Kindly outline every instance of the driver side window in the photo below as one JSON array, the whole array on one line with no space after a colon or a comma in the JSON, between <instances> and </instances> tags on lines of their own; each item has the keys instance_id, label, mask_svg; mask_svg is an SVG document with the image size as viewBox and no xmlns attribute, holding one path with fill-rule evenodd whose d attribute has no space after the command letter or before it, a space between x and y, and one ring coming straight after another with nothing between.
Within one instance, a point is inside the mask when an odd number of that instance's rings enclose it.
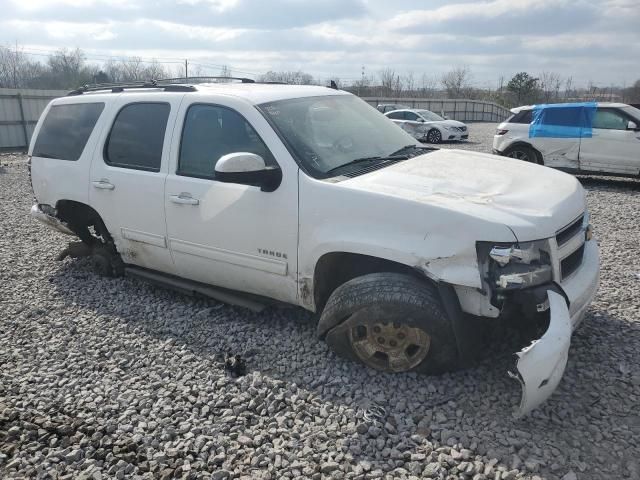
<instances>
[{"instance_id":1,"label":"driver side window","mask_svg":"<svg viewBox=\"0 0 640 480\"><path fill-rule=\"evenodd\" d=\"M412 112L405 112L405 119L411 121L417 121L419 120L419 116L416 113Z\"/></svg>"},{"instance_id":2,"label":"driver side window","mask_svg":"<svg viewBox=\"0 0 640 480\"><path fill-rule=\"evenodd\" d=\"M215 175L214 169L218 160L226 154L240 152L247 152L259 155L264 159L266 165L276 165L275 160L269 150L250 124L237 112L225 107L201 104L193 104L187 111L183 128L178 164L177 175L213 179Z\"/></svg>"},{"instance_id":3,"label":"driver side window","mask_svg":"<svg viewBox=\"0 0 640 480\"><path fill-rule=\"evenodd\" d=\"M595 114L593 121L593 128L601 129L622 130L626 130L628 122L625 116L615 110L609 109L598 109Z\"/></svg>"}]
</instances>

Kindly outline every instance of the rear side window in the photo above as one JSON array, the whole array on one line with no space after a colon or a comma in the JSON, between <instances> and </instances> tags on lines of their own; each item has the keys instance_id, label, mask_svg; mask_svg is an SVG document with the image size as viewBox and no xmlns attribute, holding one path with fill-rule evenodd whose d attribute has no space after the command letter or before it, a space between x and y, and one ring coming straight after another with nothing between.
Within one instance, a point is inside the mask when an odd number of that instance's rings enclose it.
<instances>
[{"instance_id":1,"label":"rear side window","mask_svg":"<svg viewBox=\"0 0 640 480\"><path fill-rule=\"evenodd\" d=\"M405 113L403 112L393 112L386 115L391 119L396 119L400 120L405 118Z\"/></svg>"},{"instance_id":2,"label":"rear side window","mask_svg":"<svg viewBox=\"0 0 640 480\"><path fill-rule=\"evenodd\" d=\"M106 144L104 157L107 164L119 167L156 172L160 170L161 159L166 127L170 109L169 103L135 103L127 105L121 109L115 120Z\"/></svg>"},{"instance_id":3,"label":"rear side window","mask_svg":"<svg viewBox=\"0 0 640 480\"><path fill-rule=\"evenodd\" d=\"M38 157L75 161L79 159L104 107L104 103L77 103L79 104L56 105L52 106L44 120L37 136L32 155Z\"/></svg>"},{"instance_id":4,"label":"rear side window","mask_svg":"<svg viewBox=\"0 0 640 480\"><path fill-rule=\"evenodd\" d=\"M509 123L530 124L532 121L532 110L522 110L511 117L506 121Z\"/></svg>"}]
</instances>

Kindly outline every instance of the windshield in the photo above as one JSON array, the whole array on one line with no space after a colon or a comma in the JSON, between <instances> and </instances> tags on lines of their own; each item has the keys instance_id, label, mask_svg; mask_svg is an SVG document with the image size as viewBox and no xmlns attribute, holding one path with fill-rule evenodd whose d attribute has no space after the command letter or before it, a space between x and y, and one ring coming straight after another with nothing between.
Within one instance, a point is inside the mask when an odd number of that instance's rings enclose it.
<instances>
[{"instance_id":1,"label":"windshield","mask_svg":"<svg viewBox=\"0 0 640 480\"><path fill-rule=\"evenodd\" d=\"M622 110L634 118L639 122L640 122L640 109L631 106L627 106L622 108Z\"/></svg>"},{"instance_id":2,"label":"windshield","mask_svg":"<svg viewBox=\"0 0 640 480\"><path fill-rule=\"evenodd\" d=\"M418 110L419 114L428 121L441 121L445 120L445 119L438 115L428 110Z\"/></svg>"},{"instance_id":3,"label":"windshield","mask_svg":"<svg viewBox=\"0 0 640 480\"><path fill-rule=\"evenodd\" d=\"M417 141L370 105L352 95L308 97L276 101L260 105L260 109L292 149L303 169L315 178L324 178L334 175L333 171L341 166L362 158L386 157L410 145L416 145Z\"/></svg>"}]
</instances>

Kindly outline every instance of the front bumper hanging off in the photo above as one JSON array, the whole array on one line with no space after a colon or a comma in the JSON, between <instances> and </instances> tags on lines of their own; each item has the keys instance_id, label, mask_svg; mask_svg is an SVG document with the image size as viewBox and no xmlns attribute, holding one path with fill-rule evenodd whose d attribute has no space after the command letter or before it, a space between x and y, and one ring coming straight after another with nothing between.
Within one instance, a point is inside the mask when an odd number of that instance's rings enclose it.
<instances>
[{"instance_id":1,"label":"front bumper hanging off","mask_svg":"<svg viewBox=\"0 0 640 480\"><path fill-rule=\"evenodd\" d=\"M508 372L511 377L519 381L522 388L522 397L516 416L520 417L530 412L549 398L559 383L566 367L572 334L582 320L599 286L599 253L595 239L585 243L585 252L581 267L572 277L560 284L566 298L562 294L552 290L546 290L549 303L549 326L544 335L516 354L517 358L516 372Z\"/></svg>"}]
</instances>

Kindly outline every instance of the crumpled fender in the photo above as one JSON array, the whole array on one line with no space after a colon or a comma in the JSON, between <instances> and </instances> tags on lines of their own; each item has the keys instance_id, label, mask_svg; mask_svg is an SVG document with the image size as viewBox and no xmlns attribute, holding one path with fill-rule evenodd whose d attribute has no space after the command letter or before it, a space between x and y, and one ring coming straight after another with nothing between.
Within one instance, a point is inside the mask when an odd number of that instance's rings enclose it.
<instances>
[{"instance_id":1,"label":"crumpled fender","mask_svg":"<svg viewBox=\"0 0 640 480\"><path fill-rule=\"evenodd\" d=\"M519 408L515 415L517 417L523 416L530 412L549 398L559 384L567 363L572 331L571 321L568 307L566 301L562 295L549 289L547 295L549 301L550 317L549 327L543 336L516 354L518 358L516 365L517 369L516 373L509 371L509 376L517 380L522 385L522 395Z\"/></svg>"}]
</instances>

